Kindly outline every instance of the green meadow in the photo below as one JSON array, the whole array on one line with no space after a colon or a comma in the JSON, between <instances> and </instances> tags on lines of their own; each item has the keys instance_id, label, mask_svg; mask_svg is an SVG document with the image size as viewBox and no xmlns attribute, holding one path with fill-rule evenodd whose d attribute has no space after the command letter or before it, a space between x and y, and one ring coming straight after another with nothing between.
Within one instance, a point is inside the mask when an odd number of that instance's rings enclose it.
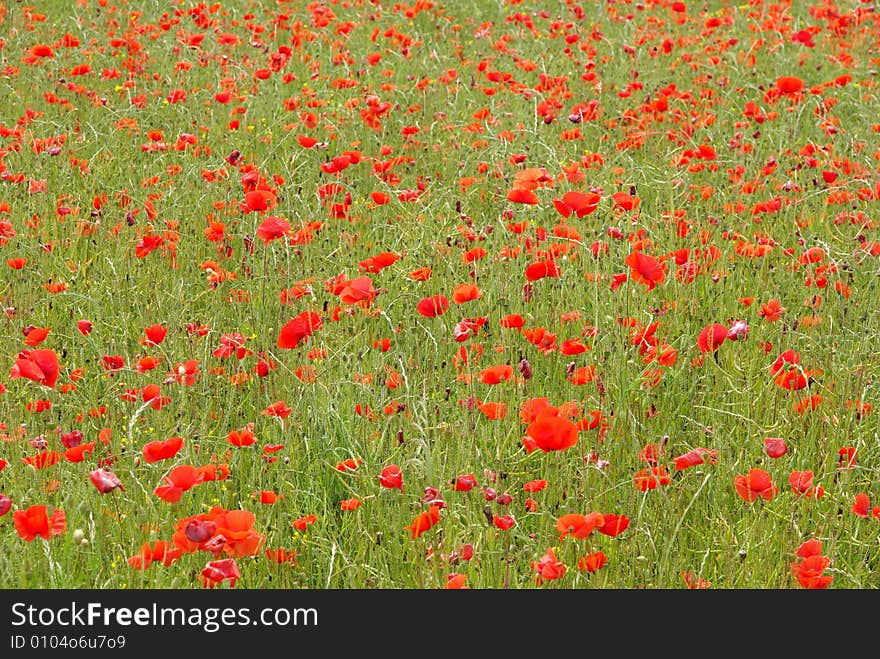
<instances>
[{"instance_id":1,"label":"green meadow","mask_svg":"<svg viewBox=\"0 0 880 659\"><path fill-rule=\"evenodd\" d=\"M880 566L880 451L877 409L880 378L880 291L878 70L880 15L866 2L533 2L140 2L10 2L0 9L0 436L0 588L491 589L874 589Z\"/></svg>"}]
</instances>

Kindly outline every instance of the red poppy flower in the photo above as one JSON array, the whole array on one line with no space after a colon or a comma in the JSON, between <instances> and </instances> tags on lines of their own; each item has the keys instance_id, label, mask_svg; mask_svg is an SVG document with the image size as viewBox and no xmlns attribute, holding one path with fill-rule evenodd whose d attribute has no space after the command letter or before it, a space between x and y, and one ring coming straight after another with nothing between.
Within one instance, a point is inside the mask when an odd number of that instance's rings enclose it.
<instances>
[{"instance_id":1,"label":"red poppy flower","mask_svg":"<svg viewBox=\"0 0 880 659\"><path fill-rule=\"evenodd\" d=\"M783 438L765 438L764 441L765 451L770 458L778 458L785 454L788 450L788 446Z\"/></svg>"},{"instance_id":2,"label":"red poppy flower","mask_svg":"<svg viewBox=\"0 0 880 659\"><path fill-rule=\"evenodd\" d=\"M253 424L251 423L246 427L239 430L230 431L227 436L227 441L232 445L238 447L243 447L252 446L256 441L256 437L253 431Z\"/></svg>"},{"instance_id":3,"label":"red poppy flower","mask_svg":"<svg viewBox=\"0 0 880 659\"><path fill-rule=\"evenodd\" d=\"M857 463L857 451L855 447L842 447L838 452L838 469L845 470L853 469Z\"/></svg>"},{"instance_id":4,"label":"red poppy flower","mask_svg":"<svg viewBox=\"0 0 880 659\"><path fill-rule=\"evenodd\" d=\"M246 192L244 205L246 210L252 212L262 212L273 209L276 203L276 196L272 191L261 189L257 189Z\"/></svg>"},{"instance_id":5,"label":"red poppy flower","mask_svg":"<svg viewBox=\"0 0 880 659\"><path fill-rule=\"evenodd\" d=\"M368 276L362 276L346 284L339 293L340 303L350 305L360 302L369 302L376 296L377 292L373 287L372 282Z\"/></svg>"},{"instance_id":6,"label":"red poppy flower","mask_svg":"<svg viewBox=\"0 0 880 659\"><path fill-rule=\"evenodd\" d=\"M579 218L595 212L602 197L598 194L592 192L588 193L584 193L576 191L571 191L564 194L562 198L553 200L554 207L563 217L567 218L573 213Z\"/></svg>"},{"instance_id":7,"label":"red poppy flower","mask_svg":"<svg viewBox=\"0 0 880 659\"><path fill-rule=\"evenodd\" d=\"M294 565L298 565L296 558L298 552L291 550L287 550L283 548L278 548L276 549L265 549L264 554L269 561L279 564L290 563Z\"/></svg>"},{"instance_id":8,"label":"red poppy flower","mask_svg":"<svg viewBox=\"0 0 880 659\"><path fill-rule=\"evenodd\" d=\"M88 456L92 454L96 445L96 442L88 442L67 449L64 453L64 457L68 462L75 463L83 462Z\"/></svg>"},{"instance_id":9,"label":"red poppy flower","mask_svg":"<svg viewBox=\"0 0 880 659\"><path fill-rule=\"evenodd\" d=\"M453 480L453 487L455 491L468 492L478 485L477 481L473 473L457 475Z\"/></svg>"},{"instance_id":10,"label":"red poppy flower","mask_svg":"<svg viewBox=\"0 0 880 659\"><path fill-rule=\"evenodd\" d=\"M439 522L440 514L440 506L436 505L431 505L428 511L419 514L415 519L412 524L403 528L411 531L411 539L415 539L419 537Z\"/></svg>"},{"instance_id":11,"label":"red poppy flower","mask_svg":"<svg viewBox=\"0 0 880 659\"><path fill-rule=\"evenodd\" d=\"M806 498L814 498L818 499L824 495L824 488L821 486L814 486L813 481L814 473L809 470L804 471L792 471L789 477L789 483L792 489L798 496L802 496Z\"/></svg>"},{"instance_id":12,"label":"red poppy flower","mask_svg":"<svg viewBox=\"0 0 880 659\"><path fill-rule=\"evenodd\" d=\"M392 265L401 258L401 255L391 252L383 252L359 262L359 271L377 274L387 267Z\"/></svg>"},{"instance_id":13,"label":"red poppy flower","mask_svg":"<svg viewBox=\"0 0 880 659\"><path fill-rule=\"evenodd\" d=\"M576 445L578 440L578 430L576 425L569 420L559 415L557 409L553 408L538 415L526 429L526 433L523 442L528 453L537 448L545 452L563 450L567 449Z\"/></svg>"},{"instance_id":14,"label":"red poppy flower","mask_svg":"<svg viewBox=\"0 0 880 659\"><path fill-rule=\"evenodd\" d=\"M10 379L25 378L54 389L60 370L57 354L52 350L44 349L23 351L18 354L10 372Z\"/></svg>"},{"instance_id":15,"label":"red poppy flower","mask_svg":"<svg viewBox=\"0 0 880 659\"><path fill-rule=\"evenodd\" d=\"M8 496L4 494L0 494L0 517L2 517L9 512L12 506L12 499Z\"/></svg>"},{"instance_id":16,"label":"red poppy flower","mask_svg":"<svg viewBox=\"0 0 880 659\"><path fill-rule=\"evenodd\" d=\"M20 537L29 542L38 537L48 540L64 532L66 528L66 513L60 509L54 509L50 516L45 505L33 505L25 510L18 510L13 513L13 524Z\"/></svg>"},{"instance_id":17,"label":"red poppy flower","mask_svg":"<svg viewBox=\"0 0 880 659\"><path fill-rule=\"evenodd\" d=\"M362 463L362 459L354 457L356 458L349 458L345 460L339 462L336 466L336 470L342 472L353 472L357 470L358 466Z\"/></svg>"},{"instance_id":18,"label":"red poppy flower","mask_svg":"<svg viewBox=\"0 0 880 659\"><path fill-rule=\"evenodd\" d=\"M858 493L855 497L855 501L851 508L851 511L858 516L866 519L869 518L870 510L870 500L868 495L864 493Z\"/></svg>"},{"instance_id":19,"label":"red poppy flower","mask_svg":"<svg viewBox=\"0 0 880 659\"><path fill-rule=\"evenodd\" d=\"M683 571L681 574L688 588L693 590L698 589L706 589L711 588L712 584L708 580L704 579L698 575L696 575L689 571Z\"/></svg>"},{"instance_id":20,"label":"red poppy flower","mask_svg":"<svg viewBox=\"0 0 880 659\"><path fill-rule=\"evenodd\" d=\"M290 223L286 220L280 217L274 216L270 216L263 221L258 227L256 231L256 236L262 240L266 244L276 239L281 238L288 234L291 228Z\"/></svg>"},{"instance_id":21,"label":"red poppy flower","mask_svg":"<svg viewBox=\"0 0 880 659\"><path fill-rule=\"evenodd\" d=\"M390 489L399 489L402 493L403 489L403 482L402 473L399 466L394 463L383 468L378 478L381 486Z\"/></svg>"},{"instance_id":22,"label":"red poppy flower","mask_svg":"<svg viewBox=\"0 0 880 659\"><path fill-rule=\"evenodd\" d=\"M495 514L493 517L493 525L497 528L501 530L508 530L515 525L515 520L513 515L509 514L502 516Z\"/></svg>"},{"instance_id":23,"label":"red poppy flower","mask_svg":"<svg viewBox=\"0 0 880 659\"><path fill-rule=\"evenodd\" d=\"M259 497L261 504L268 505L274 504L278 499L283 498L275 492L270 490L260 490L257 494Z\"/></svg>"},{"instance_id":24,"label":"red poppy flower","mask_svg":"<svg viewBox=\"0 0 880 659\"><path fill-rule=\"evenodd\" d=\"M177 454L183 445L183 437L173 437L166 440L155 440L143 445L141 451L146 462L153 463L170 458Z\"/></svg>"},{"instance_id":25,"label":"red poppy flower","mask_svg":"<svg viewBox=\"0 0 880 659\"><path fill-rule=\"evenodd\" d=\"M163 484L159 486L154 490L154 494L168 503L177 503L181 498L183 493L202 481L196 469L189 465L181 465L171 470L169 474L163 478Z\"/></svg>"},{"instance_id":26,"label":"red poppy flower","mask_svg":"<svg viewBox=\"0 0 880 659\"><path fill-rule=\"evenodd\" d=\"M476 285L468 283L463 283L455 286L452 297L452 302L458 304L462 304L469 301L475 300L481 297L482 293Z\"/></svg>"},{"instance_id":27,"label":"red poppy flower","mask_svg":"<svg viewBox=\"0 0 880 659\"><path fill-rule=\"evenodd\" d=\"M50 332L50 328L42 328L34 327L27 332L25 339L25 344L31 347L35 347L44 341Z\"/></svg>"},{"instance_id":28,"label":"red poppy flower","mask_svg":"<svg viewBox=\"0 0 880 659\"><path fill-rule=\"evenodd\" d=\"M642 492L655 489L660 486L666 486L672 481L665 466L655 466L648 468L642 469L635 474L634 479L637 489Z\"/></svg>"},{"instance_id":29,"label":"red poppy flower","mask_svg":"<svg viewBox=\"0 0 880 659\"><path fill-rule=\"evenodd\" d=\"M168 330L161 325L157 324L148 327L144 329L144 337L142 340L142 345L153 346L159 345L165 340Z\"/></svg>"},{"instance_id":30,"label":"red poppy flower","mask_svg":"<svg viewBox=\"0 0 880 659\"><path fill-rule=\"evenodd\" d=\"M758 315L762 317L769 322L774 322L779 320L786 309L782 307L780 302L776 299L772 299L766 303L762 303Z\"/></svg>"},{"instance_id":31,"label":"red poppy flower","mask_svg":"<svg viewBox=\"0 0 880 659\"><path fill-rule=\"evenodd\" d=\"M300 343L307 341L310 336L322 326L322 318L317 314L310 311L305 311L285 324L281 329L278 335L277 344L278 348L291 349L296 348Z\"/></svg>"},{"instance_id":32,"label":"red poppy flower","mask_svg":"<svg viewBox=\"0 0 880 659\"><path fill-rule=\"evenodd\" d=\"M432 274L432 268L428 267L423 267L409 273L407 277L413 281L419 281L423 282L429 280Z\"/></svg>"},{"instance_id":33,"label":"red poppy flower","mask_svg":"<svg viewBox=\"0 0 880 659\"><path fill-rule=\"evenodd\" d=\"M499 420L505 418L508 412L508 407L506 403L502 402L488 402L486 403L481 403L477 406L481 413L491 420Z\"/></svg>"},{"instance_id":34,"label":"red poppy flower","mask_svg":"<svg viewBox=\"0 0 880 659\"><path fill-rule=\"evenodd\" d=\"M539 199L535 193L532 190L519 188L514 188L508 192L506 197L508 201L530 205L534 205L539 203Z\"/></svg>"},{"instance_id":35,"label":"red poppy flower","mask_svg":"<svg viewBox=\"0 0 880 659\"><path fill-rule=\"evenodd\" d=\"M652 290L658 285L664 283L665 279L665 264L661 264L658 260L651 256L638 251L634 251L625 258L625 264L630 267L630 277L633 281L643 284L647 290Z\"/></svg>"},{"instance_id":36,"label":"red poppy flower","mask_svg":"<svg viewBox=\"0 0 880 659\"><path fill-rule=\"evenodd\" d=\"M152 545L148 542L143 544L138 554L127 559L128 564L134 568L140 570L148 569L152 563L156 562L168 567L182 556L183 550L179 548L174 548L167 542L162 540L158 540Z\"/></svg>"},{"instance_id":37,"label":"red poppy flower","mask_svg":"<svg viewBox=\"0 0 880 659\"><path fill-rule=\"evenodd\" d=\"M750 470L747 476L736 475L734 483L737 494L746 502L752 502L759 498L770 500L778 493L778 489L773 482L769 473L763 470L755 468Z\"/></svg>"},{"instance_id":38,"label":"red poppy flower","mask_svg":"<svg viewBox=\"0 0 880 659\"><path fill-rule=\"evenodd\" d=\"M536 581L536 585L541 585L546 581L559 579L565 576L566 567L556 556L552 548L548 548L545 554L537 561L531 561L531 567L537 572Z\"/></svg>"},{"instance_id":39,"label":"red poppy flower","mask_svg":"<svg viewBox=\"0 0 880 659\"><path fill-rule=\"evenodd\" d=\"M317 519L313 513L308 515L304 516L297 519L292 522L292 526L296 529L300 531L305 531L309 525L316 523Z\"/></svg>"},{"instance_id":40,"label":"red poppy flower","mask_svg":"<svg viewBox=\"0 0 880 659\"><path fill-rule=\"evenodd\" d=\"M447 581L443 589L467 589L468 587L466 584L467 577L465 574L457 573L450 573L447 577Z\"/></svg>"},{"instance_id":41,"label":"red poppy flower","mask_svg":"<svg viewBox=\"0 0 880 659\"><path fill-rule=\"evenodd\" d=\"M783 94L794 95L804 90L805 86L803 79L793 76L781 76L776 81L776 87L779 92Z\"/></svg>"},{"instance_id":42,"label":"red poppy flower","mask_svg":"<svg viewBox=\"0 0 880 659\"><path fill-rule=\"evenodd\" d=\"M49 46L44 44L37 44L32 46L29 52L35 58L54 58L54 53L53 48Z\"/></svg>"},{"instance_id":43,"label":"red poppy flower","mask_svg":"<svg viewBox=\"0 0 880 659\"><path fill-rule=\"evenodd\" d=\"M576 539L583 539L589 537L593 531L605 524L605 519L603 515L595 512L591 512L586 515L573 513L564 515L558 519L556 526L560 541L569 535Z\"/></svg>"},{"instance_id":44,"label":"red poppy flower","mask_svg":"<svg viewBox=\"0 0 880 659\"><path fill-rule=\"evenodd\" d=\"M515 329L523 327L525 323L523 316L519 314L508 314L499 321L500 327Z\"/></svg>"},{"instance_id":45,"label":"red poppy flower","mask_svg":"<svg viewBox=\"0 0 880 659\"><path fill-rule=\"evenodd\" d=\"M443 294L438 294L433 296L421 299L417 305L417 310L422 316L429 317L435 317L443 314L449 309L449 301Z\"/></svg>"},{"instance_id":46,"label":"red poppy flower","mask_svg":"<svg viewBox=\"0 0 880 659\"><path fill-rule=\"evenodd\" d=\"M708 461L714 464L717 459L718 451L705 448L696 448L680 456L674 458L674 462L676 470L681 470L701 464Z\"/></svg>"},{"instance_id":47,"label":"red poppy flower","mask_svg":"<svg viewBox=\"0 0 880 659\"><path fill-rule=\"evenodd\" d=\"M715 351L723 344L727 337L727 328L723 325L719 323L715 323L706 326L700 333L697 340L699 350L703 353L707 353Z\"/></svg>"},{"instance_id":48,"label":"red poppy flower","mask_svg":"<svg viewBox=\"0 0 880 659\"><path fill-rule=\"evenodd\" d=\"M212 561L207 564L200 574L201 579L205 587L213 588L223 582L224 580L229 581L231 587L235 586L237 581L241 576L237 565L234 559L229 558L221 560Z\"/></svg>"},{"instance_id":49,"label":"red poppy flower","mask_svg":"<svg viewBox=\"0 0 880 659\"><path fill-rule=\"evenodd\" d=\"M581 571L585 571L589 573L596 572L607 564L607 556L601 551L597 551L597 552L589 554L578 559L578 567Z\"/></svg>"},{"instance_id":50,"label":"red poppy flower","mask_svg":"<svg viewBox=\"0 0 880 659\"><path fill-rule=\"evenodd\" d=\"M48 450L34 455L25 457L23 461L38 470L47 468L56 464L60 461L62 454L57 451L52 450Z\"/></svg>"},{"instance_id":51,"label":"red poppy flower","mask_svg":"<svg viewBox=\"0 0 880 659\"><path fill-rule=\"evenodd\" d=\"M513 376L513 370L510 365L504 364L506 365L500 365L492 366L482 370L479 377L480 382L491 385L498 384L504 381L510 380Z\"/></svg>"},{"instance_id":52,"label":"red poppy flower","mask_svg":"<svg viewBox=\"0 0 880 659\"><path fill-rule=\"evenodd\" d=\"M542 490L546 488L547 482L545 479L539 479L524 483L523 488L526 492L534 493Z\"/></svg>"},{"instance_id":53,"label":"red poppy flower","mask_svg":"<svg viewBox=\"0 0 880 659\"><path fill-rule=\"evenodd\" d=\"M802 560L792 562L792 572L801 587L809 589L826 589L833 582L833 577L822 574L830 565L830 559L821 555L822 549L822 542L816 539L810 539L801 544L795 555Z\"/></svg>"},{"instance_id":54,"label":"red poppy flower","mask_svg":"<svg viewBox=\"0 0 880 659\"><path fill-rule=\"evenodd\" d=\"M636 196L632 196L626 193L620 192L612 194L613 208L625 211L631 211L637 209L640 203L640 198Z\"/></svg>"},{"instance_id":55,"label":"red poppy flower","mask_svg":"<svg viewBox=\"0 0 880 659\"><path fill-rule=\"evenodd\" d=\"M525 270L525 276L528 281L536 281L546 277L557 278L562 275L556 263L552 259L548 259L535 262L527 266Z\"/></svg>"}]
</instances>

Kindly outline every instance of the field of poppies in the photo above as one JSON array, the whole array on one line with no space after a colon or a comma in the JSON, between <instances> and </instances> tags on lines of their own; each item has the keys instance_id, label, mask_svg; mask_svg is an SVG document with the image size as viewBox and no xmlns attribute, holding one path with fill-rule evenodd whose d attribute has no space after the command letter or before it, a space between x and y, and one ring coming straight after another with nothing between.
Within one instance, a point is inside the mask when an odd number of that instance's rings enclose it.
<instances>
[{"instance_id":1,"label":"field of poppies","mask_svg":"<svg viewBox=\"0 0 880 659\"><path fill-rule=\"evenodd\" d=\"M876 407L880 390L880 117L880 17L870 1L736 2L339 1L142 2L82 0L0 5L0 322L0 588L366 588L865 589L880 585L880 443Z\"/></svg>"}]
</instances>

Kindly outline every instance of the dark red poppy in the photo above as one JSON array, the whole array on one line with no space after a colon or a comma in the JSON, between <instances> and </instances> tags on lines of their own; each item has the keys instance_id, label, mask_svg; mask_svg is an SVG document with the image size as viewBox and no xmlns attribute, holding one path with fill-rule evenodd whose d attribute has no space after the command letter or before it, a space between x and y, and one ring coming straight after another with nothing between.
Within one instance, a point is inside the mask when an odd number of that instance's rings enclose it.
<instances>
[{"instance_id":1,"label":"dark red poppy","mask_svg":"<svg viewBox=\"0 0 880 659\"><path fill-rule=\"evenodd\" d=\"M724 342L727 338L727 327L719 323L715 323L707 326L701 331L698 337L697 342L699 350L703 353L708 353L717 350Z\"/></svg>"},{"instance_id":2,"label":"dark red poppy","mask_svg":"<svg viewBox=\"0 0 880 659\"><path fill-rule=\"evenodd\" d=\"M97 469L90 472L89 477L92 483L100 493L105 494L112 491L117 488L124 491L125 489L120 479L113 473L104 469Z\"/></svg>"},{"instance_id":3,"label":"dark red poppy","mask_svg":"<svg viewBox=\"0 0 880 659\"><path fill-rule=\"evenodd\" d=\"M788 446L783 438L765 438L764 441L765 451L770 458L778 458L785 454L788 450Z\"/></svg>"}]
</instances>

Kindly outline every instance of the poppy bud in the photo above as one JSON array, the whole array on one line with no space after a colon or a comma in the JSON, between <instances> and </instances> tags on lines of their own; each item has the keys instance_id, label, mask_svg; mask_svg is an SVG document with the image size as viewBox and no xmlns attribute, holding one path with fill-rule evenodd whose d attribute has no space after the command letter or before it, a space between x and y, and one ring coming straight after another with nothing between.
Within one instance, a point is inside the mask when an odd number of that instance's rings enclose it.
<instances>
[{"instance_id":1,"label":"poppy bud","mask_svg":"<svg viewBox=\"0 0 880 659\"><path fill-rule=\"evenodd\" d=\"M8 513L11 508L12 504L12 499L8 496L4 494L0 494L0 517L1 517Z\"/></svg>"}]
</instances>

